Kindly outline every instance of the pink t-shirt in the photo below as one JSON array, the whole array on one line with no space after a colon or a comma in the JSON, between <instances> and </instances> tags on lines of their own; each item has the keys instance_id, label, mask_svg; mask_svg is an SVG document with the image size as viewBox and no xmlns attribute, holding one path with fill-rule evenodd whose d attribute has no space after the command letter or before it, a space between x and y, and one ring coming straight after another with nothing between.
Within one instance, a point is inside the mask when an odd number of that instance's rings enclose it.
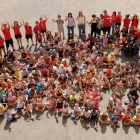
<instances>
[{"instance_id":1,"label":"pink t-shirt","mask_svg":"<svg viewBox=\"0 0 140 140\"><path fill-rule=\"evenodd\" d=\"M94 107L100 107L100 101L94 101Z\"/></svg>"},{"instance_id":2,"label":"pink t-shirt","mask_svg":"<svg viewBox=\"0 0 140 140\"><path fill-rule=\"evenodd\" d=\"M10 97L12 98L8 97L8 101L13 101L17 98L14 96Z\"/></svg>"},{"instance_id":3,"label":"pink t-shirt","mask_svg":"<svg viewBox=\"0 0 140 140\"><path fill-rule=\"evenodd\" d=\"M108 38L103 38L103 44L107 44L108 42Z\"/></svg>"}]
</instances>

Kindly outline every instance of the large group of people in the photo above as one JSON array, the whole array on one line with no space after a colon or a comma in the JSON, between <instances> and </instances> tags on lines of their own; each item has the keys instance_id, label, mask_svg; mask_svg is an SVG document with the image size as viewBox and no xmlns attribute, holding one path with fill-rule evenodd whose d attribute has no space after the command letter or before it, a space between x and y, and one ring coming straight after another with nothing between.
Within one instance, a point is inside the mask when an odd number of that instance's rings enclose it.
<instances>
[{"instance_id":1,"label":"large group of people","mask_svg":"<svg viewBox=\"0 0 140 140\"><path fill-rule=\"evenodd\" d=\"M0 115L7 118L8 122L14 120L26 115L34 121L34 114L37 112L43 112L46 110L50 111L55 109L54 114L56 120L59 121L59 114L62 113L63 119L70 117L75 124L78 120L87 122L86 127L90 127L91 123L94 122L94 128L98 129L97 120L102 124L111 124L116 129L120 124L121 118L123 124L126 126L134 124L135 125L140 125L140 115L139 96L138 92L140 88L139 80L140 76L140 71L138 65L137 66L138 61L135 57L132 62L126 62L123 64L116 60L116 56L121 58L122 52L127 52L129 56L137 53L139 45L140 32L138 28L139 19L138 15L134 15L130 18L127 14L123 20L121 12L115 12L110 16L105 9L99 18L93 13L91 21L87 21L81 10L75 20L70 12L63 21L60 14L57 19L52 19L52 22L56 22L58 27L58 33L56 31L54 37L51 32L47 30L46 23L48 19L40 17L40 22L36 21L36 26L32 29L28 22L13 21L10 26L8 22L2 25L1 29L3 33L4 37L0 36L0 111ZM106 106L106 111L103 111L100 104L106 95L102 91L110 89L111 93L107 103L103 105ZM27 46L23 48L22 41L22 36L20 30L23 24L25 31L25 36L27 40ZM10 27L14 31L19 49L15 51L13 41L10 32ZM37 52L32 52L29 48L29 39L31 39L32 45L39 45ZM68 36L66 38L64 31L64 22L67 21ZM74 33L74 27L76 27L76 21L78 21L79 36ZM91 27L91 32L86 36L86 23ZM110 48L114 48L114 51L109 55L103 51ZM127 94L127 98L124 103L120 100ZM16 107L17 113L10 110L11 107ZM43 98L47 98L49 102L44 102ZM132 119L130 113L136 113ZM36 44L34 44L33 37L34 33ZM112 116L109 116L108 112L112 112ZM121 31L121 23L123 23L123 28ZM129 89L128 93L124 90L128 88ZM6 45L6 49L5 51L4 39ZM13 50L8 49L11 46ZM129 24L131 25L129 29Z\"/></svg>"}]
</instances>

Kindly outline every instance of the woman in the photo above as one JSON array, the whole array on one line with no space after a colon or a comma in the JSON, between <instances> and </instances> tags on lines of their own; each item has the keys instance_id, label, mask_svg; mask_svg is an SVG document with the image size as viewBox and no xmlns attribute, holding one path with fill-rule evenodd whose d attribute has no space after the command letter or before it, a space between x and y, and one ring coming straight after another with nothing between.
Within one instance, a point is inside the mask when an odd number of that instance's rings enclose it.
<instances>
[{"instance_id":1,"label":"woman","mask_svg":"<svg viewBox=\"0 0 140 140\"><path fill-rule=\"evenodd\" d=\"M129 15L130 16L129 14L125 16L123 28L124 26L127 30L127 34L128 32L130 21Z\"/></svg>"},{"instance_id":2,"label":"woman","mask_svg":"<svg viewBox=\"0 0 140 140\"><path fill-rule=\"evenodd\" d=\"M96 37L96 34L98 26L98 22L96 18L96 15L94 14L92 15L92 19L89 23L87 20L87 25L88 23L91 27L91 36L93 36L93 32L94 34L95 32L94 37Z\"/></svg>"},{"instance_id":3,"label":"woman","mask_svg":"<svg viewBox=\"0 0 140 140\"><path fill-rule=\"evenodd\" d=\"M110 17L112 18L111 23L112 30L112 34L114 34L116 23L116 12L113 12L112 16Z\"/></svg>"},{"instance_id":4,"label":"woman","mask_svg":"<svg viewBox=\"0 0 140 140\"><path fill-rule=\"evenodd\" d=\"M136 27L137 28L139 21L139 19L138 14L137 16L136 14L132 16L131 19L132 23L131 24L132 27Z\"/></svg>"},{"instance_id":5,"label":"woman","mask_svg":"<svg viewBox=\"0 0 140 140\"><path fill-rule=\"evenodd\" d=\"M79 38L81 38L81 32L84 32L85 34L85 25L86 21L85 17L82 12L83 11L79 11L79 15L77 16L76 20L78 20L78 24L79 34Z\"/></svg>"},{"instance_id":6,"label":"woman","mask_svg":"<svg viewBox=\"0 0 140 140\"><path fill-rule=\"evenodd\" d=\"M1 36L0 34L0 56L2 57L2 51L1 50L3 50L4 54L5 56L6 54L4 46L4 40Z\"/></svg>"},{"instance_id":7,"label":"woman","mask_svg":"<svg viewBox=\"0 0 140 140\"><path fill-rule=\"evenodd\" d=\"M68 13L68 18L67 15L65 21L68 21L67 27L68 29L68 37L70 33L70 29L72 32L72 37L74 34L74 27L76 27L75 20L72 15L72 13Z\"/></svg>"},{"instance_id":8,"label":"woman","mask_svg":"<svg viewBox=\"0 0 140 140\"><path fill-rule=\"evenodd\" d=\"M16 40L17 40L17 44L18 44L20 50L20 44L22 48L22 42L21 38L22 38L20 30L20 28L22 25L22 23L18 21L19 22L16 21L15 20L13 24L13 22L11 23L11 27L14 31ZM20 25L17 24L19 23ZM14 26L12 25L14 24Z\"/></svg>"},{"instance_id":9,"label":"woman","mask_svg":"<svg viewBox=\"0 0 140 140\"><path fill-rule=\"evenodd\" d=\"M29 37L31 39L32 43L32 45L34 45L32 36L33 34L31 25L30 27L28 22L24 23L24 19L23 21L23 25L25 28L26 34L27 44L27 48L29 45Z\"/></svg>"}]
</instances>

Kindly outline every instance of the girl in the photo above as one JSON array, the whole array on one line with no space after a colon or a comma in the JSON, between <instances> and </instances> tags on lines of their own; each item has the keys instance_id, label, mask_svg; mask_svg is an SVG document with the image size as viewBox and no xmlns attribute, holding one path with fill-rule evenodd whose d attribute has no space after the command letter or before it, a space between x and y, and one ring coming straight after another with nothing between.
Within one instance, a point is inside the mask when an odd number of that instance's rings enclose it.
<instances>
[{"instance_id":1,"label":"girl","mask_svg":"<svg viewBox=\"0 0 140 140\"><path fill-rule=\"evenodd\" d=\"M72 32L72 36L74 36L74 27L76 27L75 20L72 15L72 13L68 13L68 18L66 15L65 21L68 21L67 27L68 31L68 37L70 33L70 29Z\"/></svg>"},{"instance_id":2,"label":"girl","mask_svg":"<svg viewBox=\"0 0 140 140\"><path fill-rule=\"evenodd\" d=\"M107 107L108 111L109 111L113 112L114 108L115 110L113 98L111 97L109 97L109 101Z\"/></svg>"},{"instance_id":3,"label":"girl","mask_svg":"<svg viewBox=\"0 0 140 140\"><path fill-rule=\"evenodd\" d=\"M122 83L117 83L116 89L117 95L119 97L120 99L120 97L125 95L124 88Z\"/></svg>"},{"instance_id":4,"label":"girl","mask_svg":"<svg viewBox=\"0 0 140 140\"><path fill-rule=\"evenodd\" d=\"M22 48L22 42L21 38L22 38L20 30L20 28L22 25L22 23L20 21L16 22L18 21L14 21L14 23L12 21L11 26L11 27L14 31L15 37L17 41L17 43L19 47L20 50L20 45ZM19 22L20 25L18 25ZM14 26L12 25L14 24Z\"/></svg>"},{"instance_id":5,"label":"girl","mask_svg":"<svg viewBox=\"0 0 140 140\"><path fill-rule=\"evenodd\" d=\"M99 120L103 126L104 123L105 124L109 124L110 122L110 120L108 116L108 113L104 112L102 113L100 113L99 117L100 115L100 120Z\"/></svg>"},{"instance_id":6,"label":"girl","mask_svg":"<svg viewBox=\"0 0 140 140\"><path fill-rule=\"evenodd\" d=\"M2 49L4 53L4 55L6 55L5 49L4 46L4 40L1 36L0 34L0 55L2 58Z\"/></svg>"},{"instance_id":7,"label":"girl","mask_svg":"<svg viewBox=\"0 0 140 140\"><path fill-rule=\"evenodd\" d=\"M91 25L91 35L92 37L94 32L94 37L96 37L97 28L99 23L96 18L96 15L94 14L92 15L92 19L89 23L87 20L87 23L90 27Z\"/></svg>"},{"instance_id":8,"label":"girl","mask_svg":"<svg viewBox=\"0 0 140 140\"><path fill-rule=\"evenodd\" d=\"M42 98L39 98L37 101L37 107L36 109L35 107L36 111L42 112L43 113L45 108L45 104L43 102Z\"/></svg>"},{"instance_id":9,"label":"girl","mask_svg":"<svg viewBox=\"0 0 140 140\"><path fill-rule=\"evenodd\" d=\"M52 110L54 107L56 103L56 100L54 95L50 96L50 101L46 103L45 102L45 106L48 110Z\"/></svg>"},{"instance_id":10,"label":"girl","mask_svg":"<svg viewBox=\"0 0 140 140\"><path fill-rule=\"evenodd\" d=\"M107 43L108 43L108 39L105 34L104 36L103 34L103 46L104 48L108 48Z\"/></svg>"},{"instance_id":11,"label":"girl","mask_svg":"<svg viewBox=\"0 0 140 140\"><path fill-rule=\"evenodd\" d=\"M25 116L25 112L24 112L26 109L24 99L24 97L19 97L19 100L17 102L17 111L21 112L23 116L24 114Z\"/></svg>"},{"instance_id":12,"label":"girl","mask_svg":"<svg viewBox=\"0 0 140 140\"><path fill-rule=\"evenodd\" d=\"M64 95L63 93L63 98L67 100L70 98L70 95L72 91L70 87L68 86L67 85Z\"/></svg>"},{"instance_id":13,"label":"girl","mask_svg":"<svg viewBox=\"0 0 140 140\"><path fill-rule=\"evenodd\" d=\"M25 24L23 19L23 25L25 28L26 34L27 46L28 49L29 45L29 37L31 39L32 45L34 45L32 36L33 32L32 31L32 27L28 25L30 24L27 22Z\"/></svg>"},{"instance_id":14,"label":"girl","mask_svg":"<svg viewBox=\"0 0 140 140\"><path fill-rule=\"evenodd\" d=\"M63 117L67 118L71 113L71 111L69 111L69 107L67 103L65 103L63 107L62 113Z\"/></svg>"},{"instance_id":15,"label":"girl","mask_svg":"<svg viewBox=\"0 0 140 140\"><path fill-rule=\"evenodd\" d=\"M79 103L83 103L85 99L85 93L82 91L80 92Z\"/></svg>"},{"instance_id":16,"label":"girl","mask_svg":"<svg viewBox=\"0 0 140 140\"><path fill-rule=\"evenodd\" d=\"M116 103L121 100L117 98L117 96L116 89L114 87L112 90L112 94L110 95L113 99L114 103Z\"/></svg>"},{"instance_id":17,"label":"girl","mask_svg":"<svg viewBox=\"0 0 140 140\"><path fill-rule=\"evenodd\" d=\"M17 101L15 96L13 96L11 92L8 94L8 105L11 106L16 106Z\"/></svg>"},{"instance_id":18,"label":"girl","mask_svg":"<svg viewBox=\"0 0 140 140\"><path fill-rule=\"evenodd\" d=\"M117 106L116 104L116 109L117 113L116 111L117 115L124 116L126 111L124 106L122 105L122 101L118 101Z\"/></svg>"},{"instance_id":19,"label":"girl","mask_svg":"<svg viewBox=\"0 0 140 140\"><path fill-rule=\"evenodd\" d=\"M114 55L117 56L121 56L121 52L119 46L120 45L115 45Z\"/></svg>"},{"instance_id":20,"label":"girl","mask_svg":"<svg viewBox=\"0 0 140 140\"><path fill-rule=\"evenodd\" d=\"M139 18L138 15L134 14L136 15L132 14L134 15L132 16L130 21L132 21L131 24L132 27L136 27L137 28L139 22Z\"/></svg>"},{"instance_id":21,"label":"girl","mask_svg":"<svg viewBox=\"0 0 140 140\"><path fill-rule=\"evenodd\" d=\"M114 11L111 17L112 18L111 23L112 30L112 34L114 34L116 23L116 12Z\"/></svg>"},{"instance_id":22,"label":"girl","mask_svg":"<svg viewBox=\"0 0 140 140\"><path fill-rule=\"evenodd\" d=\"M129 14L125 16L124 23L123 27L125 27L127 31L127 34L128 32L130 21L129 15L130 16Z\"/></svg>"},{"instance_id":23,"label":"girl","mask_svg":"<svg viewBox=\"0 0 140 140\"><path fill-rule=\"evenodd\" d=\"M29 102L31 101L26 101L26 105L25 103L26 108L26 112L28 116L31 116L31 119L34 120L34 117L32 111L33 113L33 108L31 103ZM30 113L30 114L29 115L29 113Z\"/></svg>"},{"instance_id":24,"label":"girl","mask_svg":"<svg viewBox=\"0 0 140 140\"><path fill-rule=\"evenodd\" d=\"M42 55L39 59L38 57L38 62L35 64L39 67L42 66L44 63L44 57Z\"/></svg>"}]
</instances>

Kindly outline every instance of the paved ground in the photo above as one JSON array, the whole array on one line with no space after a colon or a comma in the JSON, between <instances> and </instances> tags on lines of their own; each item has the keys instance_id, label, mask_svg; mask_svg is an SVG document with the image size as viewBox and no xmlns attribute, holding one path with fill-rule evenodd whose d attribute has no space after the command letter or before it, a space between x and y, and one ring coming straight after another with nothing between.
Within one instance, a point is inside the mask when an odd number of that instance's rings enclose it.
<instances>
[{"instance_id":1,"label":"paved ground","mask_svg":"<svg viewBox=\"0 0 140 140\"><path fill-rule=\"evenodd\" d=\"M121 127L115 131L109 126L105 125L100 127L100 124L98 130L94 130L93 125L87 130L84 126L86 124L81 124L79 120L76 126L73 122L69 119L62 120L62 116L59 120L59 123L56 123L53 114L54 114L54 110L50 112L45 110L44 114L34 112L35 116L35 121L32 121L25 117L21 117L21 119L16 122L10 123L5 120L7 119L0 118L0 139L5 140L10 140L8 139L15 140L21 139L34 140L53 140L57 139L58 140L62 139L75 140L85 140L94 139L103 140L101 139L116 140L118 139L123 140L135 140L139 138L139 127L123 127L121 124ZM78 11L82 10L85 15L87 20L89 21L91 20L91 16L94 12L98 17L100 13L101 14L104 9L107 9L109 14L112 14L113 11L121 11L123 16L126 14L135 14L139 13L139 7L140 1L138 0L132 1L134 0L124 0L120 1L116 0L112 1L113 0L104 0L106 1L100 0L97 1L93 0L82 0L78 1L74 0L56 0L58 1L52 0L8 0L4 1L0 0L1 5L0 6L0 12L1 22L11 22L11 21L24 19L24 20L29 22L31 26L35 26L35 21L39 20L40 16L46 15L48 19L47 23L47 27L53 34L57 29L56 23L53 23L51 19L56 18L58 14L61 14L63 19L64 19L68 12L72 12L74 17L76 18L78 14ZM101 109L105 111L110 92L105 90L104 94L104 98L101 102ZM124 62L128 60L130 61L134 58L120 57L122 58L117 58L119 61ZM22 26L21 31L23 35L23 45L26 46L26 41L24 35L25 30ZM15 41L13 31L11 31L14 41L15 46L17 49L16 39ZM90 29L87 25L86 30L88 34ZM66 24L65 22L65 33L67 36ZM78 33L77 26L74 33ZM32 51L34 51L35 47L32 47ZM123 97L123 101L127 98ZM113 50L108 50L109 52Z\"/></svg>"}]
</instances>

